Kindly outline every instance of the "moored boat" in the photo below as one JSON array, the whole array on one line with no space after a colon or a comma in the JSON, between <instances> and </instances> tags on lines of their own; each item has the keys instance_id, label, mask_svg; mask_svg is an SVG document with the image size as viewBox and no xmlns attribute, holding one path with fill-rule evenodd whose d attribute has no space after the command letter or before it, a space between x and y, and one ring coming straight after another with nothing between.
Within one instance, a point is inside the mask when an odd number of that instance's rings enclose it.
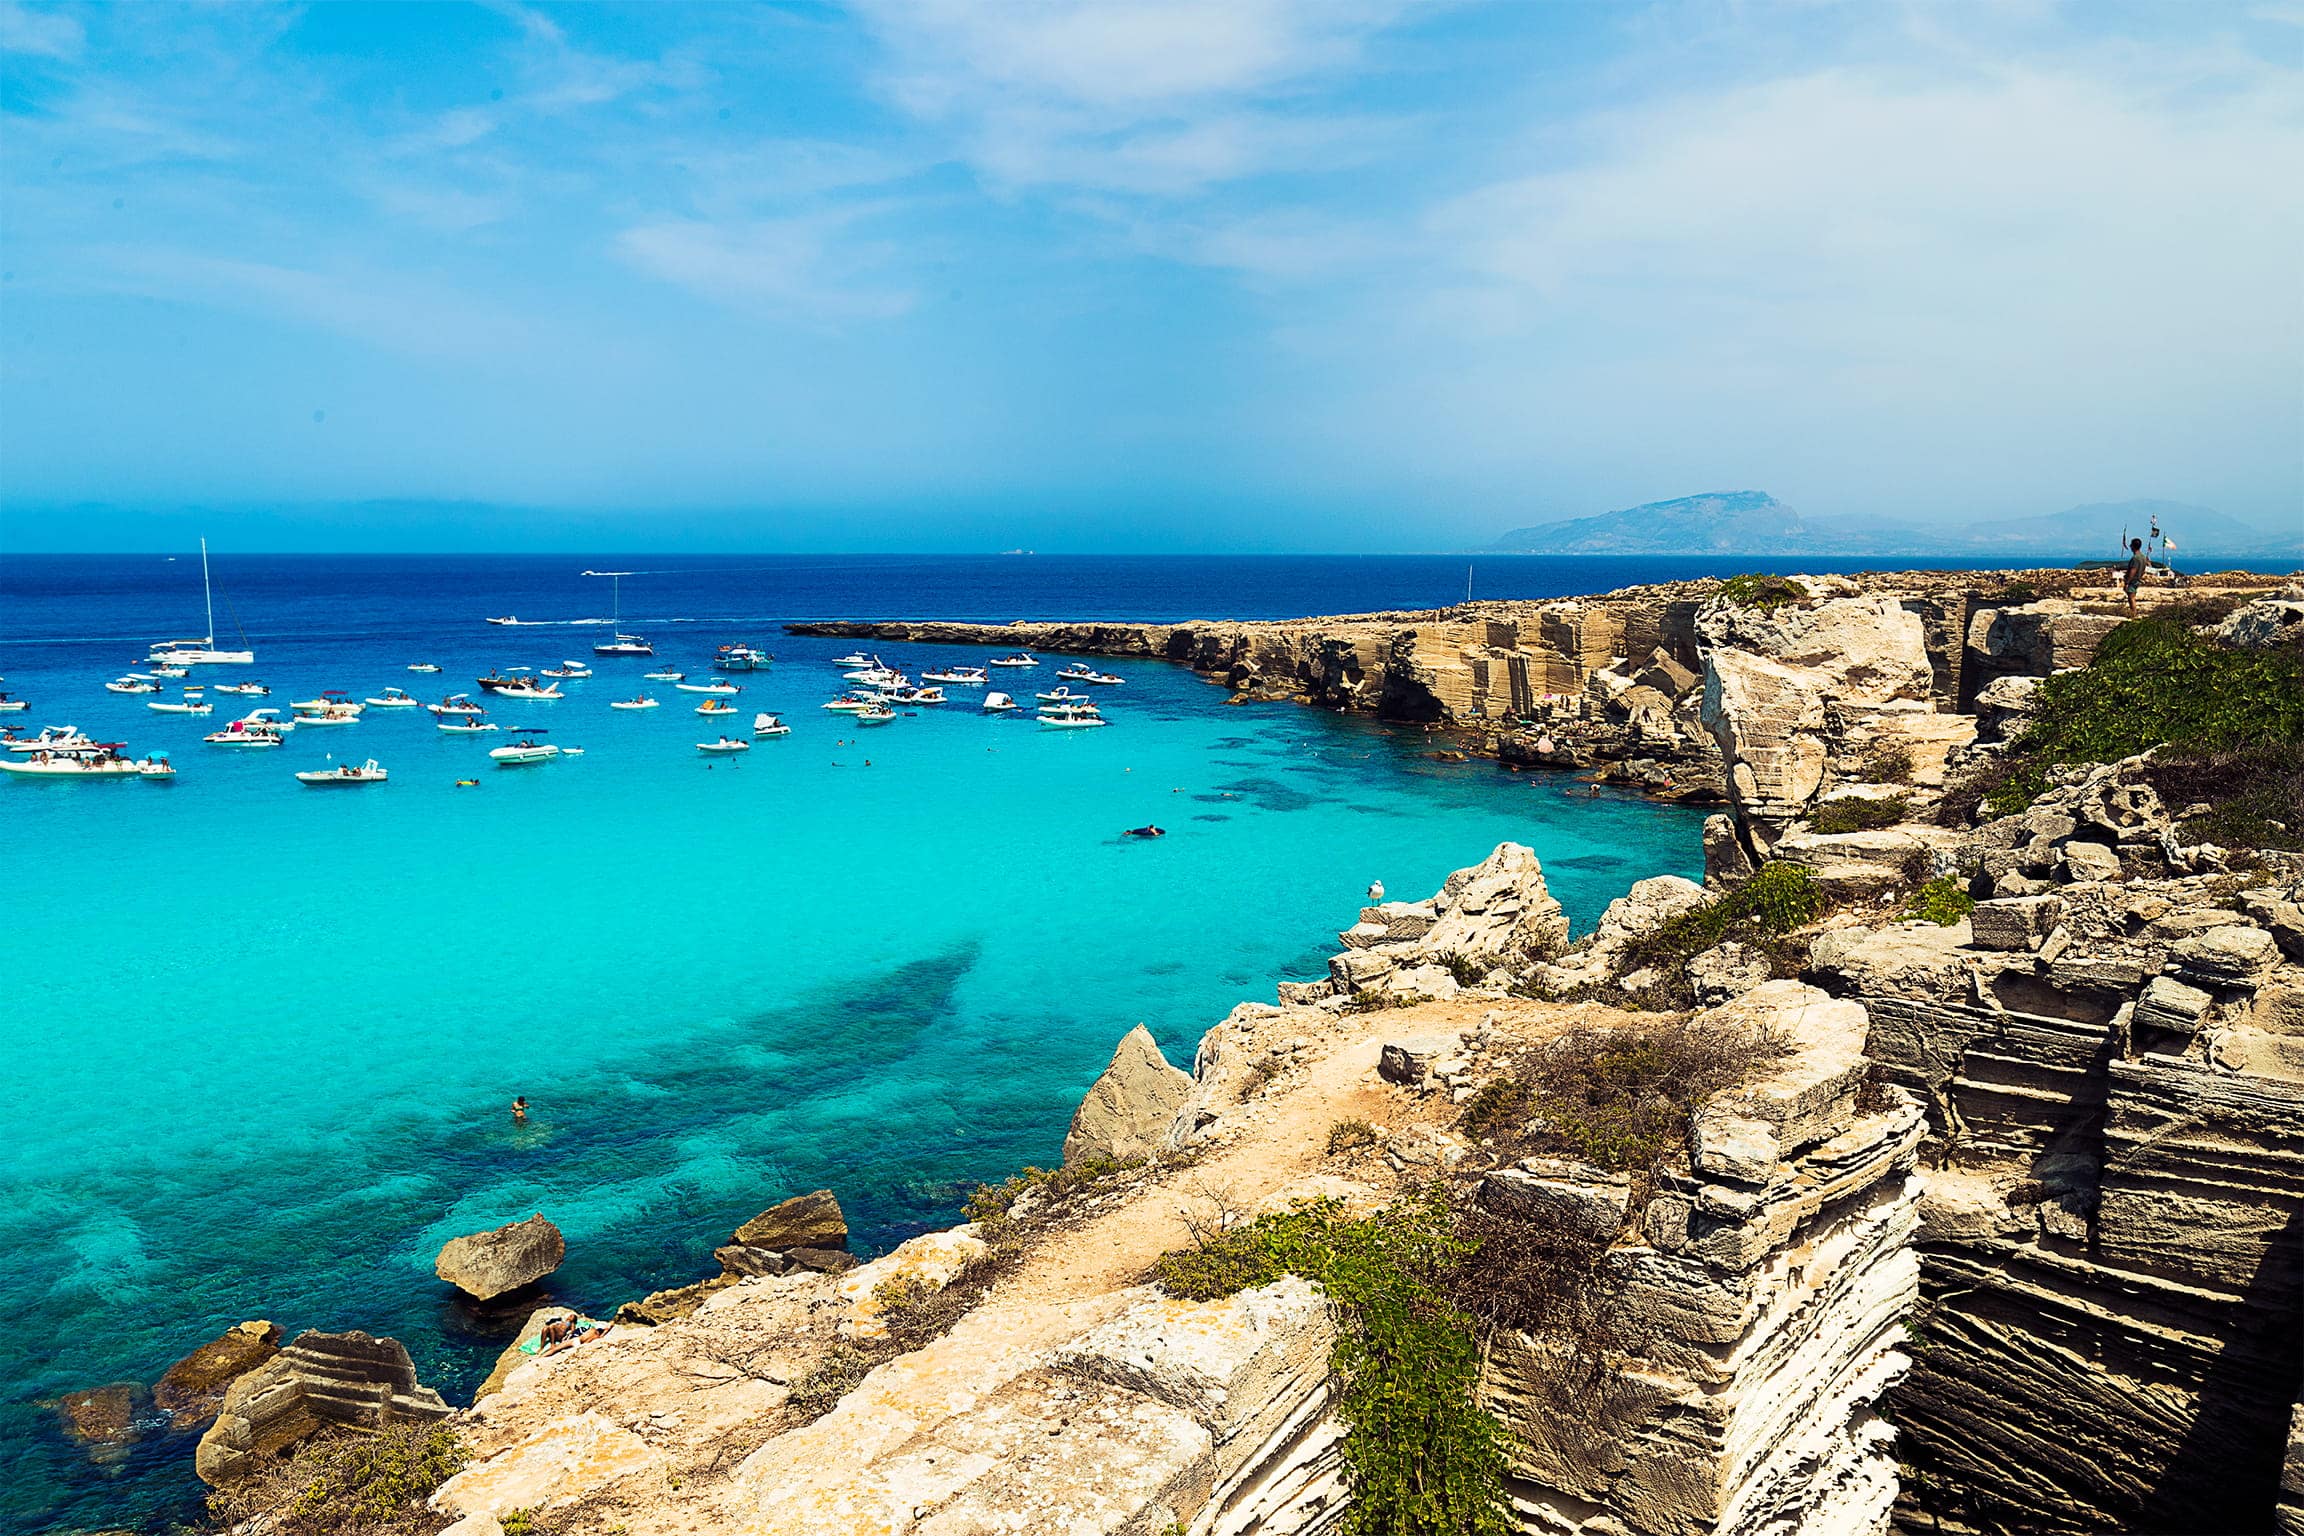
<instances>
[{"instance_id":1,"label":"moored boat","mask_svg":"<svg viewBox=\"0 0 2304 1536\"><path fill-rule=\"evenodd\" d=\"M426 706L427 710L437 716L479 716L485 712L483 708L472 701L468 694L458 693L446 697L438 704Z\"/></svg>"},{"instance_id":2,"label":"moored boat","mask_svg":"<svg viewBox=\"0 0 2304 1536\"><path fill-rule=\"evenodd\" d=\"M0 713L13 713L26 711L30 708L29 701L16 698L5 692L0 692Z\"/></svg>"},{"instance_id":3,"label":"moored boat","mask_svg":"<svg viewBox=\"0 0 2304 1536\"><path fill-rule=\"evenodd\" d=\"M594 675L593 669L576 660L564 660L560 668L544 668L541 675L546 677L575 679L588 678Z\"/></svg>"},{"instance_id":4,"label":"moored boat","mask_svg":"<svg viewBox=\"0 0 2304 1536\"><path fill-rule=\"evenodd\" d=\"M442 670L438 664L420 662L407 665L406 670L413 673L425 673L430 674L437 673Z\"/></svg>"},{"instance_id":5,"label":"moored boat","mask_svg":"<svg viewBox=\"0 0 2304 1536\"><path fill-rule=\"evenodd\" d=\"M986 664L990 667L1007 668L1026 668L1035 667L1040 664L1038 659L1025 652L1019 651L1003 657L993 658Z\"/></svg>"},{"instance_id":6,"label":"moored boat","mask_svg":"<svg viewBox=\"0 0 2304 1536\"><path fill-rule=\"evenodd\" d=\"M768 712L757 713L753 725L753 733L756 737L789 735L792 727L782 721L778 715Z\"/></svg>"},{"instance_id":7,"label":"moored boat","mask_svg":"<svg viewBox=\"0 0 2304 1536\"><path fill-rule=\"evenodd\" d=\"M8 752L20 754L90 749L99 745L74 725L45 727L34 737L19 738L10 733L0 743Z\"/></svg>"},{"instance_id":8,"label":"moored boat","mask_svg":"<svg viewBox=\"0 0 2304 1536\"><path fill-rule=\"evenodd\" d=\"M261 682L252 680L236 684L222 684L214 685L214 692L245 696L269 696L271 690Z\"/></svg>"},{"instance_id":9,"label":"moored boat","mask_svg":"<svg viewBox=\"0 0 2304 1536\"><path fill-rule=\"evenodd\" d=\"M747 671L766 669L774 659L768 654L746 644L729 644L718 647L712 666L720 670L731 671Z\"/></svg>"},{"instance_id":10,"label":"moored boat","mask_svg":"<svg viewBox=\"0 0 2304 1536\"><path fill-rule=\"evenodd\" d=\"M869 657L857 650L845 656L834 658L831 664L842 668L868 667L876 664L876 658Z\"/></svg>"},{"instance_id":11,"label":"moored boat","mask_svg":"<svg viewBox=\"0 0 2304 1536\"><path fill-rule=\"evenodd\" d=\"M740 685L724 681L713 680L698 683L682 682L674 685L680 691L723 697L733 696L741 691Z\"/></svg>"},{"instance_id":12,"label":"moored boat","mask_svg":"<svg viewBox=\"0 0 2304 1536\"><path fill-rule=\"evenodd\" d=\"M133 778L166 779L176 772L163 751L140 758L129 757L123 743L89 743L81 747L39 751L26 758L0 761L0 770L20 776L59 779L122 779Z\"/></svg>"},{"instance_id":13,"label":"moored boat","mask_svg":"<svg viewBox=\"0 0 2304 1536\"><path fill-rule=\"evenodd\" d=\"M211 713L213 708L202 696L202 688L192 687L185 690L181 699L176 701L152 700L147 702L146 707L152 711L178 714L203 715Z\"/></svg>"},{"instance_id":14,"label":"moored boat","mask_svg":"<svg viewBox=\"0 0 2304 1536\"><path fill-rule=\"evenodd\" d=\"M387 782L389 773L372 758L357 766L349 763L339 764L327 769L298 772L295 776L300 783L314 787L334 787Z\"/></svg>"},{"instance_id":15,"label":"moored boat","mask_svg":"<svg viewBox=\"0 0 2304 1536\"><path fill-rule=\"evenodd\" d=\"M859 725L877 726L887 723L895 718L895 712L884 703L875 703L867 708L856 713L853 717Z\"/></svg>"},{"instance_id":16,"label":"moored boat","mask_svg":"<svg viewBox=\"0 0 2304 1536\"><path fill-rule=\"evenodd\" d=\"M386 687L381 695L368 697L365 702L368 706L378 708L416 708L421 706L421 701L398 687Z\"/></svg>"},{"instance_id":17,"label":"moored boat","mask_svg":"<svg viewBox=\"0 0 2304 1536\"><path fill-rule=\"evenodd\" d=\"M698 752L713 755L723 755L750 751L750 743L723 735L714 742L697 744Z\"/></svg>"},{"instance_id":18,"label":"moored boat","mask_svg":"<svg viewBox=\"0 0 2304 1536\"><path fill-rule=\"evenodd\" d=\"M708 699L696 708L695 713L704 716L734 715L737 711L734 706L720 699Z\"/></svg>"},{"instance_id":19,"label":"moored boat","mask_svg":"<svg viewBox=\"0 0 2304 1536\"><path fill-rule=\"evenodd\" d=\"M536 739L545 733L535 730L529 730L522 733L521 739L490 750L489 757L499 766L506 767L538 764L550 761L562 755L562 749L556 745Z\"/></svg>"},{"instance_id":20,"label":"moored boat","mask_svg":"<svg viewBox=\"0 0 2304 1536\"><path fill-rule=\"evenodd\" d=\"M994 691L987 694L983 701L982 707L985 712L1002 713L1019 711L1021 707L1009 693L998 691Z\"/></svg>"},{"instance_id":21,"label":"moored boat","mask_svg":"<svg viewBox=\"0 0 2304 1536\"><path fill-rule=\"evenodd\" d=\"M230 722L224 727L203 737L205 744L230 747L264 748L284 745L285 734L294 728L293 724L280 721L276 710L262 709Z\"/></svg>"},{"instance_id":22,"label":"moored boat","mask_svg":"<svg viewBox=\"0 0 2304 1536\"><path fill-rule=\"evenodd\" d=\"M921 679L927 683L941 683L965 686L984 686L988 684L988 674L984 669L973 667L953 667L937 670L924 670Z\"/></svg>"},{"instance_id":23,"label":"moored boat","mask_svg":"<svg viewBox=\"0 0 2304 1536\"><path fill-rule=\"evenodd\" d=\"M1059 704L1043 707L1036 718L1042 727L1065 729L1075 729L1101 727L1110 724L1092 704Z\"/></svg>"},{"instance_id":24,"label":"moored boat","mask_svg":"<svg viewBox=\"0 0 2304 1536\"><path fill-rule=\"evenodd\" d=\"M612 701L609 708L628 711L653 709L659 707L659 702L643 694L632 699Z\"/></svg>"},{"instance_id":25,"label":"moored boat","mask_svg":"<svg viewBox=\"0 0 2304 1536\"><path fill-rule=\"evenodd\" d=\"M129 673L103 685L106 690L120 694L147 694L162 692L160 683L148 674Z\"/></svg>"},{"instance_id":26,"label":"moored boat","mask_svg":"<svg viewBox=\"0 0 2304 1536\"><path fill-rule=\"evenodd\" d=\"M642 674L645 680L658 681L679 682L685 679L685 674L681 671L669 669L661 669Z\"/></svg>"}]
</instances>

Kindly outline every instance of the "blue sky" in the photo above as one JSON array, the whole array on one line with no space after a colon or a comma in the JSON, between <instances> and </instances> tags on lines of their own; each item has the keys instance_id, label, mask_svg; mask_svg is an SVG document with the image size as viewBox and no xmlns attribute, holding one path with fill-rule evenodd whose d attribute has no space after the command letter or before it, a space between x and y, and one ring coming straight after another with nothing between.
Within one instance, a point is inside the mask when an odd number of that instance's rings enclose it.
<instances>
[{"instance_id":1,"label":"blue sky","mask_svg":"<svg viewBox=\"0 0 2304 1536\"><path fill-rule=\"evenodd\" d=\"M852 5L0 5L0 540L20 549L166 543L193 526L282 549L343 541L441 547L596 541L669 548L1421 549L1480 542L1506 527L1706 490L1760 487L1819 515L1965 521L2145 495L2208 504L2272 529L2304 521L2304 4L1525 2L856 0Z\"/></svg>"}]
</instances>

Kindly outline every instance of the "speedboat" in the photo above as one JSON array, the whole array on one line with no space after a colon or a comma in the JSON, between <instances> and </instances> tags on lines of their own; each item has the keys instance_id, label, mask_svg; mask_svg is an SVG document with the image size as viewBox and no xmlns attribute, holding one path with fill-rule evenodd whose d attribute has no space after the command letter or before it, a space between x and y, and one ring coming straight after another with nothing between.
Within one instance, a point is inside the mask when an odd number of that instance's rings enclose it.
<instances>
[{"instance_id":1,"label":"speedboat","mask_svg":"<svg viewBox=\"0 0 2304 1536\"><path fill-rule=\"evenodd\" d=\"M882 725L894 719L896 713L884 703L876 702L865 709L857 712L854 717L858 725Z\"/></svg>"},{"instance_id":2,"label":"speedboat","mask_svg":"<svg viewBox=\"0 0 2304 1536\"><path fill-rule=\"evenodd\" d=\"M1093 705L1087 695L1072 692L1069 688L1059 686L1058 688L1035 694L1036 700L1043 705Z\"/></svg>"},{"instance_id":3,"label":"speedboat","mask_svg":"<svg viewBox=\"0 0 2304 1536\"><path fill-rule=\"evenodd\" d=\"M565 697L556 684L538 684L532 680L518 679L497 686L492 690L501 698L533 701L538 700L557 700Z\"/></svg>"},{"instance_id":4,"label":"speedboat","mask_svg":"<svg viewBox=\"0 0 2304 1536\"><path fill-rule=\"evenodd\" d=\"M645 710L659 707L659 702L643 694L630 700L611 701L610 708L620 710Z\"/></svg>"},{"instance_id":5,"label":"speedboat","mask_svg":"<svg viewBox=\"0 0 2304 1536\"><path fill-rule=\"evenodd\" d=\"M214 685L214 692L246 696L269 696L271 690L259 681L249 681L237 684L224 684Z\"/></svg>"},{"instance_id":6,"label":"speedboat","mask_svg":"<svg viewBox=\"0 0 2304 1536\"><path fill-rule=\"evenodd\" d=\"M719 699L709 699L695 709L695 713L704 716L734 715L737 711L734 706Z\"/></svg>"},{"instance_id":7,"label":"speedboat","mask_svg":"<svg viewBox=\"0 0 2304 1536\"><path fill-rule=\"evenodd\" d=\"M515 626L521 622L515 616L489 617L485 621L491 625L502 626Z\"/></svg>"},{"instance_id":8,"label":"speedboat","mask_svg":"<svg viewBox=\"0 0 2304 1536\"><path fill-rule=\"evenodd\" d=\"M717 669L728 671L747 671L766 669L774 659L768 654L748 645L730 644L718 647L713 665Z\"/></svg>"},{"instance_id":9,"label":"speedboat","mask_svg":"<svg viewBox=\"0 0 2304 1536\"><path fill-rule=\"evenodd\" d=\"M1011 668L1026 668L1039 666L1039 661L1028 653L1019 651L1008 656L990 659L988 667Z\"/></svg>"},{"instance_id":10,"label":"speedboat","mask_svg":"<svg viewBox=\"0 0 2304 1536\"><path fill-rule=\"evenodd\" d=\"M305 701L292 701L290 708L300 715L317 714L332 711L348 710L355 716L362 712L364 706L352 703L342 690L326 690L321 694Z\"/></svg>"},{"instance_id":11,"label":"speedboat","mask_svg":"<svg viewBox=\"0 0 2304 1536\"><path fill-rule=\"evenodd\" d=\"M963 686L985 686L988 682L988 676L984 669L972 667L956 667L944 669L923 671L922 678L925 683L946 683Z\"/></svg>"},{"instance_id":12,"label":"speedboat","mask_svg":"<svg viewBox=\"0 0 2304 1536\"><path fill-rule=\"evenodd\" d=\"M477 734L497 731L499 727L495 724L475 717L444 718L435 726L439 732L451 734Z\"/></svg>"},{"instance_id":13,"label":"speedboat","mask_svg":"<svg viewBox=\"0 0 2304 1536\"><path fill-rule=\"evenodd\" d=\"M762 712L755 715L753 726L753 733L755 737L790 735L791 727L773 713Z\"/></svg>"},{"instance_id":14,"label":"speedboat","mask_svg":"<svg viewBox=\"0 0 2304 1536\"><path fill-rule=\"evenodd\" d=\"M421 701L397 687L387 687L380 696L366 698L366 704L371 707L384 708L413 708L420 707Z\"/></svg>"},{"instance_id":15,"label":"speedboat","mask_svg":"<svg viewBox=\"0 0 2304 1536\"><path fill-rule=\"evenodd\" d=\"M876 658L868 657L859 651L852 652L845 656L833 659L832 665L847 668L858 668L876 665Z\"/></svg>"},{"instance_id":16,"label":"speedboat","mask_svg":"<svg viewBox=\"0 0 2304 1536\"><path fill-rule=\"evenodd\" d=\"M143 759L127 757L123 743L92 743L66 750L43 750L26 759L0 762L0 770L24 776L81 779L170 778L175 772L165 753L156 752Z\"/></svg>"},{"instance_id":17,"label":"speedboat","mask_svg":"<svg viewBox=\"0 0 2304 1536\"><path fill-rule=\"evenodd\" d=\"M413 673L437 673L442 670L439 665L430 663L415 663L408 665L407 670Z\"/></svg>"},{"instance_id":18,"label":"speedboat","mask_svg":"<svg viewBox=\"0 0 2304 1536\"><path fill-rule=\"evenodd\" d=\"M1037 716L1039 724L1045 727L1065 729L1089 728L1105 726L1110 724L1093 705L1070 704L1044 707Z\"/></svg>"},{"instance_id":19,"label":"speedboat","mask_svg":"<svg viewBox=\"0 0 2304 1536\"><path fill-rule=\"evenodd\" d=\"M476 685L484 691L495 692L507 687L527 683L531 680L525 674L530 670L526 668L514 668L508 673L503 673L492 667L489 673L476 679Z\"/></svg>"},{"instance_id":20,"label":"speedboat","mask_svg":"<svg viewBox=\"0 0 2304 1536\"><path fill-rule=\"evenodd\" d=\"M898 670L875 664L873 666L843 674L845 680L876 689L886 689L910 686L909 676Z\"/></svg>"},{"instance_id":21,"label":"speedboat","mask_svg":"<svg viewBox=\"0 0 2304 1536\"><path fill-rule=\"evenodd\" d=\"M317 710L306 710L302 705L296 706L298 710L297 723L302 726L347 726L359 723L361 706L349 703L330 703Z\"/></svg>"},{"instance_id":22,"label":"speedboat","mask_svg":"<svg viewBox=\"0 0 2304 1536\"><path fill-rule=\"evenodd\" d=\"M858 713L881 706L878 697L849 692L821 706L828 711Z\"/></svg>"},{"instance_id":23,"label":"speedboat","mask_svg":"<svg viewBox=\"0 0 2304 1536\"><path fill-rule=\"evenodd\" d=\"M148 663L152 668L151 676L161 678L174 679L186 676L188 671L186 666L166 661L153 661Z\"/></svg>"},{"instance_id":24,"label":"speedboat","mask_svg":"<svg viewBox=\"0 0 2304 1536\"><path fill-rule=\"evenodd\" d=\"M44 727L35 737L17 738L11 736L1 743L9 752L21 754L44 752L63 752L87 750L99 745L74 725Z\"/></svg>"},{"instance_id":25,"label":"speedboat","mask_svg":"<svg viewBox=\"0 0 2304 1536\"><path fill-rule=\"evenodd\" d=\"M618 633L610 643L595 645L592 649L596 656L654 656L653 645L641 636Z\"/></svg>"},{"instance_id":26,"label":"speedboat","mask_svg":"<svg viewBox=\"0 0 2304 1536\"><path fill-rule=\"evenodd\" d=\"M1083 680L1092 686L1112 686L1124 684L1124 679L1118 675L1096 671L1090 671Z\"/></svg>"},{"instance_id":27,"label":"speedboat","mask_svg":"<svg viewBox=\"0 0 2304 1536\"><path fill-rule=\"evenodd\" d=\"M340 764L328 769L299 772L295 776L300 783L315 787L327 787L386 782L389 774L372 758L360 765Z\"/></svg>"},{"instance_id":28,"label":"speedboat","mask_svg":"<svg viewBox=\"0 0 2304 1536\"><path fill-rule=\"evenodd\" d=\"M677 683L684 680L685 674L677 670L661 669L643 674L644 680L673 682Z\"/></svg>"},{"instance_id":29,"label":"speedboat","mask_svg":"<svg viewBox=\"0 0 2304 1536\"><path fill-rule=\"evenodd\" d=\"M554 678L587 678L594 675L592 669L578 661L566 659L559 668L546 668L541 675Z\"/></svg>"},{"instance_id":30,"label":"speedboat","mask_svg":"<svg viewBox=\"0 0 2304 1536\"><path fill-rule=\"evenodd\" d=\"M15 698L4 692L0 692L0 713L24 712L29 709L29 701Z\"/></svg>"},{"instance_id":31,"label":"speedboat","mask_svg":"<svg viewBox=\"0 0 2304 1536\"><path fill-rule=\"evenodd\" d=\"M750 745L748 741L733 739L724 735L712 743L697 743L697 749L702 753L720 755L750 751Z\"/></svg>"},{"instance_id":32,"label":"speedboat","mask_svg":"<svg viewBox=\"0 0 2304 1536\"><path fill-rule=\"evenodd\" d=\"M1084 664L1076 664L1058 671L1058 677L1070 681L1085 682L1094 685L1115 685L1123 682L1122 677L1102 672Z\"/></svg>"},{"instance_id":33,"label":"speedboat","mask_svg":"<svg viewBox=\"0 0 2304 1536\"><path fill-rule=\"evenodd\" d=\"M541 732L530 731L523 734L522 739L490 750L489 756L499 766L520 766L547 762L562 755L562 749L555 745L535 739Z\"/></svg>"},{"instance_id":34,"label":"speedboat","mask_svg":"<svg viewBox=\"0 0 2304 1536\"><path fill-rule=\"evenodd\" d=\"M691 683L682 682L675 685L677 690L719 697L733 696L741 691L740 685L724 681L713 680L705 682Z\"/></svg>"},{"instance_id":35,"label":"speedboat","mask_svg":"<svg viewBox=\"0 0 2304 1536\"><path fill-rule=\"evenodd\" d=\"M468 694L458 693L445 698L441 703L425 707L436 716L479 716L485 712L482 707L472 702Z\"/></svg>"},{"instance_id":36,"label":"speedboat","mask_svg":"<svg viewBox=\"0 0 2304 1536\"><path fill-rule=\"evenodd\" d=\"M894 704L929 705L940 704L947 701L944 692L938 687L917 687L903 685L891 689L884 696L887 701Z\"/></svg>"},{"instance_id":37,"label":"speedboat","mask_svg":"<svg viewBox=\"0 0 2304 1536\"><path fill-rule=\"evenodd\" d=\"M206 735L203 739L206 744L231 747L270 747L283 745L285 733L294 729L293 724L280 722L274 709L254 710L247 716L231 721L222 729Z\"/></svg>"},{"instance_id":38,"label":"speedboat","mask_svg":"<svg viewBox=\"0 0 2304 1536\"><path fill-rule=\"evenodd\" d=\"M104 685L105 690L120 694L144 694L161 692L161 685L147 674L130 673Z\"/></svg>"},{"instance_id":39,"label":"speedboat","mask_svg":"<svg viewBox=\"0 0 2304 1536\"><path fill-rule=\"evenodd\" d=\"M983 701L982 707L984 711L997 713L1018 711L1020 707L1010 694L1004 692L994 691L987 694Z\"/></svg>"},{"instance_id":40,"label":"speedboat","mask_svg":"<svg viewBox=\"0 0 2304 1536\"><path fill-rule=\"evenodd\" d=\"M201 697L201 688L187 688L181 700L177 701L152 700L147 703L147 708L154 711L178 714L205 715L212 712L213 706Z\"/></svg>"}]
</instances>

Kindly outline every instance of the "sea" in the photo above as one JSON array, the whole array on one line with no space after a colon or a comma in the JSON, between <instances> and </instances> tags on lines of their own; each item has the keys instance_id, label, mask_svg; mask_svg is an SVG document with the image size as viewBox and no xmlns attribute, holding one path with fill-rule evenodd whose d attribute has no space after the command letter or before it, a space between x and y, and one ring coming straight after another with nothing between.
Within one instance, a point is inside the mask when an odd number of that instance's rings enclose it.
<instances>
[{"instance_id":1,"label":"sea","mask_svg":"<svg viewBox=\"0 0 2304 1536\"><path fill-rule=\"evenodd\" d=\"M431 1271L444 1240L543 1211L569 1243L548 1294L592 1312L717 1271L709 1254L745 1218L795 1192L834 1189L866 1254L953 1221L973 1184L1058 1160L1069 1114L1124 1032L1142 1021L1177 1063L1234 1004L1319 974L1372 880L1413 899L1508 839L1530 844L1579 930L1637 877L1701 872L1700 813L1432 756L1425 736L1279 702L1228 708L1224 691L1169 663L1106 659L1108 729L1061 732L982 712L975 689L867 731L828 711L850 643L784 635L783 622L831 617L1262 619L1444 605L1464 596L1540 598L1754 567L1741 559L1368 557L213 556L217 642L254 646L254 665L197 668L186 684L262 679L268 699L208 693L212 716L161 715L101 684L140 665L149 645L205 629L198 551L174 555L0 556L0 690L33 702L16 729L67 724L174 760L172 782L0 782L0 1079L7 1087L0 1221L0 1531L163 1530L200 1512L192 1442L146 1409L130 1444L90 1449L65 1437L52 1401L109 1382L151 1384L174 1360L243 1318L400 1338L427 1383L464 1402L525 1313L461 1306ZM560 699L492 711L582 755L523 769L490 767L487 737L444 736L423 710L382 710L254 752L201 744L243 707L397 686L434 700L494 667L551 667L570 657L596 666ZM794 727L732 760L696 750L721 732L690 695L639 676L667 664L700 679L722 643L771 651L773 667L738 677L736 735L767 709ZM375 758L385 784L313 791L295 772ZM985 661L988 651L866 643L894 665ZM651 639L654 660L592 657L613 626ZM1035 672L993 676L1020 694L1054 686L1055 654ZM644 687L661 709L611 711Z\"/></svg>"}]
</instances>

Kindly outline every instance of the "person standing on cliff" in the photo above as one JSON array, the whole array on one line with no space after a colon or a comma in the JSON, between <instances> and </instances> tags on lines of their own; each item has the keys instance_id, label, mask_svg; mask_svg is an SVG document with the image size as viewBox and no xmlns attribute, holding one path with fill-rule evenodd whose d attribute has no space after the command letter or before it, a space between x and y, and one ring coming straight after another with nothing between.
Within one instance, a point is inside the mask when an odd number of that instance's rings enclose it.
<instances>
[{"instance_id":1,"label":"person standing on cliff","mask_svg":"<svg viewBox=\"0 0 2304 1536\"><path fill-rule=\"evenodd\" d=\"M2130 554L2123 575L2123 585L2129 618L2133 619L2137 614L2136 598L2149 562L2143 539L2134 537L2130 541Z\"/></svg>"}]
</instances>

